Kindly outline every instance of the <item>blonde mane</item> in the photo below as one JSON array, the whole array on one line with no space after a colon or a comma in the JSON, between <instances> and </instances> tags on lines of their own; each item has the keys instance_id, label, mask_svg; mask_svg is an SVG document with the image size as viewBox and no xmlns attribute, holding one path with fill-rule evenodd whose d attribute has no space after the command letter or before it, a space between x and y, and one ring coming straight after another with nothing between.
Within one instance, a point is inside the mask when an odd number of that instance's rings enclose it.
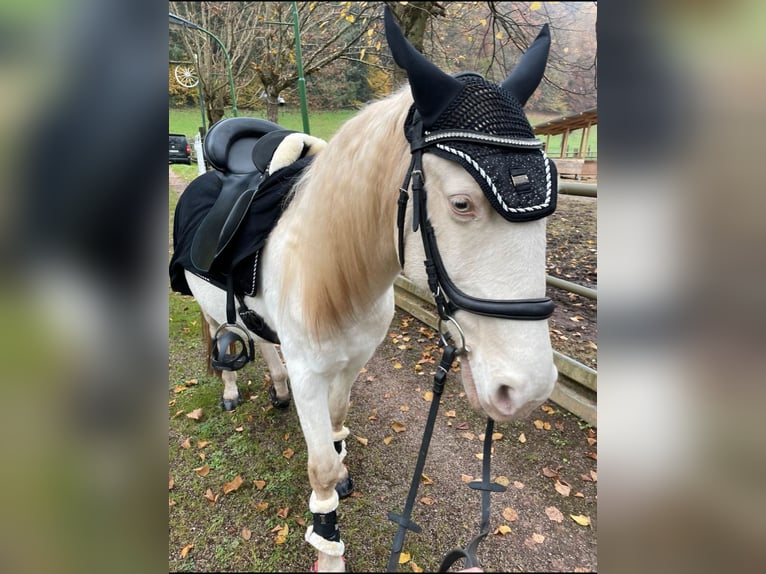
<instances>
[{"instance_id":1,"label":"blonde mane","mask_svg":"<svg viewBox=\"0 0 766 574\"><path fill-rule=\"evenodd\" d=\"M290 237L284 256L282 282L283 306L288 304L286 295L297 286L301 295L302 316L312 339L320 341L340 332L347 322L357 317L388 288L399 268L394 239L394 226L399 187L406 172L410 154L403 132L403 124L412 100L408 86L387 98L370 104L343 125L295 186L294 198L280 225L289 225Z\"/></svg>"}]
</instances>

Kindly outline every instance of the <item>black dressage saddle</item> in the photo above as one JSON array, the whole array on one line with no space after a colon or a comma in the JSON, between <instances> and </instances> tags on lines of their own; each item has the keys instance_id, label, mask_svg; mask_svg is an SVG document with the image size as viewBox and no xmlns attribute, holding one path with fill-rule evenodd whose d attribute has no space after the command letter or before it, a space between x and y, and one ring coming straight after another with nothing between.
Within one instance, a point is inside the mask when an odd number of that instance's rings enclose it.
<instances>
[{"instance_id":1,"label":"black dressage saddle","mask_svg":"<svg viewBox=\"0 0 766 574\"><path fill-rule=\"evenodd\" d=\"M269 162L279 144L288 135L294 132L269 121L255 118L228 118L216 123L208 133L204 141L204 153L211 165L220 173L222 185L217 199L197 229L191 245L190 258L195 268L203 272L210 271L213 263L229 244L247 214L254 197L267 174Z\"/></svg>"}]
</instances>

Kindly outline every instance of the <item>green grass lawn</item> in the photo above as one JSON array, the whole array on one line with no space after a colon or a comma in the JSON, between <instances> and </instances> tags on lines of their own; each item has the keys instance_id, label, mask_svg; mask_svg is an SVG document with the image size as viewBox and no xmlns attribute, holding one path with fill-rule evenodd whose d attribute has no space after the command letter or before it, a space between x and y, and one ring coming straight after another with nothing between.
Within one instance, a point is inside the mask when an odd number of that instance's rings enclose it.
<instances>
[{"instance_id":1,"label":"green grass lawn","mask_svg":"<svg viewBox=\"0 0 766 574\"><path fill-rule=\"evenodd\" d=\"M356 114L358 110L337 110L333 111L312 111L309 115L309 126L311 135L327 140L335 133L342 123ZM169 132L185 134L191 143L201 123L201 116L198 108L169 108ZM285 108L280 110L279 123L287 129L303 131L303 125L300 110L296 109ZM265 111L239 110L239 117L253 117L266 119ZM231 117L229 109L225 117Z\"/></svg>"}]
</instances>

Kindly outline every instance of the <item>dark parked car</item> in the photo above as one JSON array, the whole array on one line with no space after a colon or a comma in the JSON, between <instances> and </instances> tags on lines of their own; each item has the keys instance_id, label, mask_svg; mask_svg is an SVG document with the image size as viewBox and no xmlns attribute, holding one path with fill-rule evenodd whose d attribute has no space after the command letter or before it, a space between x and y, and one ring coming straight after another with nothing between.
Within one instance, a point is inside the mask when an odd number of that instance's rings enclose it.
<instances>
[{"instance_id":1,"label":"dark parked car","mask_svg":"<svg viewBox=\"0 0 766 574\"><path fill-rule=\"evenodd\" d=\"M169 134L169 163L182 163L191 164L191 149L189 144L185 135L179 134Z\"/></svg>"}]
</instances>

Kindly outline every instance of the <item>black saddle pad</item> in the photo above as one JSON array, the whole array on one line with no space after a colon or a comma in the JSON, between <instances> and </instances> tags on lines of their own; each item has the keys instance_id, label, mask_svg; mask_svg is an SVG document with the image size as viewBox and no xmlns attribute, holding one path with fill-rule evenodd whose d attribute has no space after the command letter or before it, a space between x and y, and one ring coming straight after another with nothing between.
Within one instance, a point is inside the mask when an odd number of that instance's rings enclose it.
<instances>
[{"instance_id":1,"label":"black saddle pad","mask_svg":"<svg viewBox=\"0 0 766 574\"><path fill-rule=\"evenodd\" d=\"M204 272L196 268L191 261L190 252L195 232L216 201L222 187L222 175L215 171L208 172L193 180L180 197L176 207L174 218L173 245L174 250L169 267L171 287L175 292L192 295L184 275L184 270L190 270L224 289L229 275L233 274L236 293L253 296L257 290L256 272L258 254L289 202L291 189L304 169L308 166L313 157L309 156L299 160L268 177L262 182L251 203L245 218L225 250L216 258L209 271Z\"/></svg>"}]
</instances>

